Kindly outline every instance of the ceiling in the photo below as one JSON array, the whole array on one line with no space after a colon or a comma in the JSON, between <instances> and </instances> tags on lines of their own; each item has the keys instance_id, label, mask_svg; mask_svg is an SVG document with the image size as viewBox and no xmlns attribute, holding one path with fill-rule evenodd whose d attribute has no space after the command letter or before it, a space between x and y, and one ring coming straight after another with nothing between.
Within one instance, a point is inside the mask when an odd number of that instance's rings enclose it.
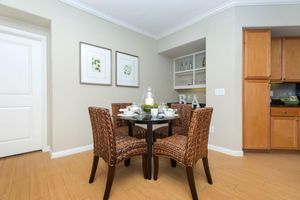
<instances>
[{"instance_id":1,"label":"ceiling","mask_svg":"<svg viewBox=\"0 0 300 200\"><path fill-rule=\"evenodd\" d=\"M300 0L59 0L61 1L75 7L90 13L111 22L156 39L161 38L186 27L204 18L234 6L261 5L268 5L291 4L300 3Z\"/></svg>"}]
</instances>

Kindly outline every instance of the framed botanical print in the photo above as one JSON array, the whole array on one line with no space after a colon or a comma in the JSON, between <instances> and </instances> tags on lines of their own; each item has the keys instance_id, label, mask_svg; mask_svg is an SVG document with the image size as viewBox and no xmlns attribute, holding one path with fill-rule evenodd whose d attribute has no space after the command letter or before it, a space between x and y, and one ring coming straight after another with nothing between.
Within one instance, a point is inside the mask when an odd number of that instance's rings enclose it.
<instances>
[{"instance_id":1,"label":"framed botanical print","mask_svg":"<svg viewBox=\"0 0 300 200\"><path fill-rule=\"evenodd\" d=\"M134 87L139 87L139 60L138 56L136 56L117 51L116 54L116 84L117 86Z\"/></svg>"},{"instance_id":2,"label":"framed botanical print","mask_svg":"<svg viewBox=\"0 0 300 200\"><path fill-rule=\"evenodd\" d=\"M85 84L111 85L112 83L112 63L112 53L111 49L105 48L82 42L80 42L80 83Z\"/></svg>"}]
</instances>

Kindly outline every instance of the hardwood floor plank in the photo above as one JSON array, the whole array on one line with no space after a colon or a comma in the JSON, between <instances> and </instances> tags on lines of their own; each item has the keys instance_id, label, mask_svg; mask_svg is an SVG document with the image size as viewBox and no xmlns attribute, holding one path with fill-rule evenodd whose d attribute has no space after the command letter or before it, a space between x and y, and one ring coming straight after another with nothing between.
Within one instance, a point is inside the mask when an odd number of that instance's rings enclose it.
<instances>
[{"instance_id":1,"label":"hardwood floor plank","mask_svg":"<svg viewBox=\"0 0 300 200\"><path fill-rule=\"evenodd\" d=\"M11 188L8 199L11 200L21 200L19 199L25 200L29 200L30 198L30 180L29 178L27 179L22 179L18 181L14 182Z\"/></svg>"},{"instance_id":2,"label":"hardwood floor plank","mask_svg":"<svg viewBox=\"0 0 300 200\"><path fill-rule=\"evenodd\" d=\"M247 153L243 158L233 157L212 151L209 151L209 163L214 185L208 185L203 167L202 162L197 163L194 169L195 180L199 199L213 200L218 199L239 200L237 199L254 200L300 200L300 154L289 154ZM54 200L66 199L79 200L91 200L102 199L105 188L107 172L107 164L100 158L94 183L90 184L88 182L89 175L92 164L93 153L90 151L74 155L57 159L51 159L47 153L37 152L0 159L0 200L22 199L39 200L37 199ZM122 162L116 168L116 173L111 192L110 199L134 200L137 199L153 199L157 200L170 199L176 200L187 199L191 199L191 195L184 167L178 164L176 168L171 168L169 159L160 158L160 162L158 180L144 180L142 172L141 157L136 157L131 160L131 165L125 168Z\"/></svg>"},{"instance_id":3,"label":"hardwood floor plank","mask_svg":"<svg viewBox=\"0 0 300 200\"><path fill-rule=\"evenodd\" d=\"M12 184L14 173L14 169L15 171L17 157L16 156L12 156L12 157L0 159L2 162L0 173L0 199L7 199L12 186Z\"/></svg>"},{"instance_id":4,"label":"hardwood floor plank","mask_svg":"<svg viewBox=\"0 0 300 200\"><path fill-rule=\"evenodd\" d=\"M68 192L66 188L66 186L61 176L59 174L57 175L53 175L55 176L48 177L47 182L49 192L49 196L51 200L58 200L71 199L71 197Z\"/></svg>"}]
</instances>

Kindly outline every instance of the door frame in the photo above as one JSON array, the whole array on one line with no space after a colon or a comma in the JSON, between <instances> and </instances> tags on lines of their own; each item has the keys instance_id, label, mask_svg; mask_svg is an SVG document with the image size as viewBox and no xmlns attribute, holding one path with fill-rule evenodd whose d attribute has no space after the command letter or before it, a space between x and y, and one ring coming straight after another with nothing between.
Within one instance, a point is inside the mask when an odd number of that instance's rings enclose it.
<instances>
[{"instance_id":1,"label":"door frame","mask_svg":"<svg viewBox=\"0 0 300 200\"><path fill-rule=\"evenodd\" d=\"M42 45L42 70L41 68L42 73L41 74L42 80L41 85L42 83L41 100L41 106L42 104L41 110L42 114L41 125L42 129L41 130L42 137L41 145L42 143L41 149L44 153L50 151L51 146L48 143L48 108L47 110L48 100L47 79L47 66L48 62L47 53L47 36L18 29L3 25L0 24L0 32L13 35L27 38L35 40L40 41Z\"/></svg>"}]
</instances>

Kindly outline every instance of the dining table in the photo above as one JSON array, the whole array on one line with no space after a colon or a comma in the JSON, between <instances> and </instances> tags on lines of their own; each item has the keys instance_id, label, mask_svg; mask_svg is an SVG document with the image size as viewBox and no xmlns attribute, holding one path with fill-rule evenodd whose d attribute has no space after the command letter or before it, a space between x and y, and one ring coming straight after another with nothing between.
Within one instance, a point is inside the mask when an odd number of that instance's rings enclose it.
<instances>
[{"instance_id":1,"label":"dining table","mask_svg":"<svg viewBox=\"0 0 300 200\"><path fill-rule=\"evenodd\" d=\"M145 178L151 180L152 176L152 147L153 143L157 140L153 133L153 125L164 124L168 123L168 136L172 136L172 121L179 118L179 116L178 115L168 116L160 116L154 117L149 114L144 115L140 114L142 115L125 116L127 115L119 115L118 118L129 122L128 125L128 132L129 136L133 136L132 130L132 126L135 124L143 124L147 126L146 142L147 144L147 163L146 167L147 171L146 176Z\"/></svg>"}]
</instances>

